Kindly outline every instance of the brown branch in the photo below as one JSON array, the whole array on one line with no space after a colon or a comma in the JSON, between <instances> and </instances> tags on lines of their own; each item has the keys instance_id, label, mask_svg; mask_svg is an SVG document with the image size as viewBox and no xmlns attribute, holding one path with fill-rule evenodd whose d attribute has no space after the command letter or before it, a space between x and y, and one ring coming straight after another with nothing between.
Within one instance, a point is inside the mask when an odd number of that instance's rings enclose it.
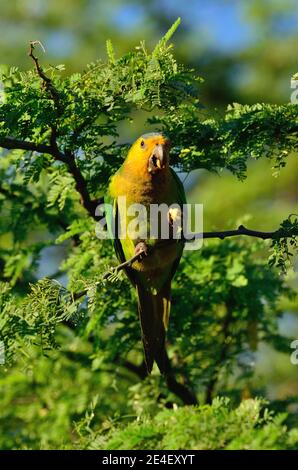
<instances>
[{"instance_id":1,"label":"brown branch","mask_svg":"<svg viewBox=\"0 0 298 470\"><path fill-rule=\"evenodd\" d=\"M224 239L228 237L244 235L264 239L271 239L290 238L298 234L294 233L290 233L281 229L275 231L267 232L257 231L248 229L241 224L236 230L220 231L197 233L190 239L181 239L186 242L190 242L202 237L205 239L216 238ZM127 267L131 267L135 261L140 261L146 256L150 256L153 250L151 246L150 251L141 251L128 260L116 266L111 268L110 270L103 274L102 280L95 284L100 284L104 280L109 278L109 276L116 274ZM81 297L86 294L87 290L85 290L75 294L74 295L75 300ZM169 239L169 244L173 243L177 243L178 239Z\"/></svg>"},{"instance_id":2,"label":"brown branch","mask_svg":"<svg viewBox=\"0 0 298 470\"><path fill-rule=\"evenodd\" d=\"M289 238L296 234L290 234L280 229L270 232L264 232L252 230L246 228L242 225L240 225L237 230L233 230L216 232L205 232L202 234L195 234L192 240L186 239L183 241L189 242L203 235L203 238L218 238L223 239L227 237L237 236L244 235L266 239ZM116 275L120 271L128 267L131 267L133 263L137 261L141 261L144 257L148 256L152 253L153 249L151 246L149 251L147 246L147 250L142 250L136 254L131 258L120 264L114 267L111 267L107 272L103 274L102 279L95 284L99 285L102 281L107 279L111 276ZM74 299L76 300L83 296L87 293L87 289L85 290L74 294ZM168 243L176 243L177 240L170 239Z\"/></svg>"},{"instance_id":3,"label":"brown branch","mask_svg":"<svg viewBox=\"0 0 298 470\"><path fill-rule=\"evenodd\" d=\"M128 360L117 360L117 362L120 366L124 367L131 372L132 372L138 376L141 380L144 380L148 375L147 368L144 360L140 365L137 365Z\"/></svg>"},{"instance_id":4,"label":"brown branch","mask_svg":"<svg viewBox=\"0 0 298 470\"><path fill-rule=\"evenodd\" d=\"M49 93L53 101L58 112L61 112L62 109L58 92L54 86L50 78L48 77L47 77L39 63L38 59L34 54L34 47L37 43L38 44L44 49L41 44L40 41L34 40L36 41L30 41L30 46L28 54L32 59L34 62L36 71L38 75L42 80L45 88Z\"/></svg>"},{"instance_id":5,"label":"brown branch","mask_svg":"<svg viewBox=\"0 0 298 470\"><path fill-rule=\"evenodd\" d=\"M90 195L87 188L87 183L76 163L74 155L70 152L64 153L60 151L57 144L55 131L52 128L50 140L50 145L42 144L36 144L36 143L9 137L0 137L0 147L10 150L17 149L28 151L34 151L40 153L44 153L53 156L56 160L66 164L75 181L75 187L80 196L80 201L91 217L95 218L95 210L99 202L91 199Z\"/></svg>"},{"instance_id":6,"label":"brown branch","mask_svg":"<svg viewBox=\"0 0 298 470\"><path fill-rule=\"evenodd\" d=\"M57 142L57 128L53 123L50 127L51 131L50 138L50 153L56 160L61 161L66 164L75 181L75 186L77 191L80 195L80 201L91 217L95 218L95 210L98 203L97 201L92 201L87 187L87 183L76 163L74 154L68 150L64 153L60 152ZM38 59L34 54L34 45L41 43L38 41L30 41L30 49L28 54L34 61L36 72L41 79L46 89L51 96L59 115L63 108L61 104L59 94L52 81L44 72L39 63Z\"/></svg>"},{"instance_id":7,"label":"brown branch","mask_svg":"<svg viewBox=\"0 0 298 470\"><path fill-rule=\"evenodd\" d=\"M0 136L0 147L4 148L8 150L18 149L28 151L34 151L40 153L51 154L52 156L52 147L48 145L42 144L36 144L36 143L18 139L10 137L4 137Z\"/></svg>"},{"instance_id":8,"label":"brown branch","mask_svg":"<svg viewBox=\"0 0 298 470\"><path fill-rule=\"evenodd\" d=\"M194 405L198 404L198 401L194 393L187 387L183 384L179 383L176 379L173 373L170 374L166 376L166 381L168 389L173 393L180 398L185 405Z\"/></svg>"},{"instance_id":9,"label":"brown branch","mask_svg":"<svg viewBox=\"0 0 298 470\"><path fill-rule=\"evenodd\" d=\"M284 231L280 229L273 231L267 232L252 230L248 229L241 224L236 230L219 231L205 232L194 234L192 238L185 238L184 241L187 242L191 242L197 239L201 238L206 239L215 238L219 238L222 240L228 237L230 237L242 235L260 238L264 240L269 239L289 238L294 235L298 235L295 233L289 234L289 232Z\"/></svg>"},{"instance_id":10,"label":"brown branch","mask_svg":"<svg viewBox=\"0 0 298 470\"><path fill-rule=\"evenodd\" d=\"M114 267L112 267L107 271L103 274L101 280L96 282L95 285L100 285L103 281L108 279L112 276L117 274L120 271L126 268L131 266L134 262L139 261L140 261L146 256L148 256L149 252L148 250L140 250L138 253L128 260ZM76 293L72 293L74 300L77 300L87 294L87 289L84 290Z\"/></svg>"},{"instance_id":11,"label":"brown branch","mask_svg":"<svg viewBox=\"0 0 298 470\"><path fill-rule=\"evenodd\" d=\"M95 210L97 205L97 201L92 201L87 188L87 183L76 163L74 154L67 151L64 153L59 150L57 139L57 128L55 124L50 124L50 145L38 144L11 138L0 138L0 146L9 149L13 149L17 148L30 151L35 151L49 154L54 157L57 161L60 161L67 165L69 171L72 175L75 181L75 186L77 191L80 195L80 201L91 217L95 218ZM28 54L34 61L36 72L41 79L45 88L50 95L54 103L59 115L62 109L59 94L53 84L51 79L45 74L39 63L38 59L34 54L34 44L40 44L39 41L30 41L30 49Z\"/></svg>"},{"instance_id":12,"label":"brown branch","mask_svg":"<svg viewBox=\"0 0 298 470\"><path fill-rule=\"evenodd\" d=\"M186 405L194 405L198 404L197 398L193 392L187 387L183 384L179 383L176 379L173 371L172 371L169 358L167 357L168 366L170 371L165 377L166 384L168 389L175 395L180 398L182 402ZM148 375L147 369L144 361L138 366L127 360L119 361L119 364L135 374L143 381Z\"/></svg>"},{"instance_id":13,"label":"brown branch","mask_svg":"<svg viewBox=\"0 0 298 470\"><path fill-rule=\"evenodd\" d=\"M197 399L193 391L184 384L182 384L176 380L176 379L167 351L165 351L167 365L166 363L166 370L169 371L165 374L165 378L168 389L182 400L185 405L194 405L198 404Z\"/></svg>"},{"instance_id":14,"label":"brown branch","mask_svg":"<svg viewBox=\"0 0 298 470\"><path fill-rule=\"evenodd\" d=\"M80 195L80 201L83 206L87 211L92 218L96 219L95 215L95 211L99 201L91 199L87 186L87 183L84 177L76 163L74 155L70 152L67 151L67 158L65 162L67 166L75 181L75 187L77 191Z\"/></svg>"}]
</instances>

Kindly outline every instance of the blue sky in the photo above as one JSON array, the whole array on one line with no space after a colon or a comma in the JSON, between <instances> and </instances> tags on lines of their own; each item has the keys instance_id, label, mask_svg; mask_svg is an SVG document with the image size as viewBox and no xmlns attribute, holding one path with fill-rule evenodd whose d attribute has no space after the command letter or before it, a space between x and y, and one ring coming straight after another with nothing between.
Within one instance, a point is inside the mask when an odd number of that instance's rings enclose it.
<instances>
[{"instance_id":1,"label":"blue sky","mask_svg":"<svg viewBox=\"0 0 298 470\"><path fill-rule=\"evenodd\" d=\"M173 22L180 15L182 19L182 28L190 29L195 36L197 32L205 33L207 41L211 47L227 51L246 46L248 42L253 39L253 32L248 23L244 21L241 15L241 10L237 2L231 3L215 1L207 1L191 0L183 2L174 0L160 0L159 5L165 10ZM137 27L143 23L146 19L146 9L142 4L129 3L119 7L115 12L113 21L124 33L126 29Z\"/></svg>"},{"instance_id":2,"label":"blue sky","mask_svg":"<svg viewBox=\"0 0 298 470\"><path fill-rule=\"evenodd\" d=\"M298 23L298 4L288 11L276 12L270 8L264 13L268 25L265 25L262 21L259 25L258 20L250 22L247 10L248 3L242 1L214 0L163 0L149 0L147 4L139 3L135 0L125 3L118 0L110 0L110 2L99 2L95 0L89 0L84 11L87 15L90 32L94 29L94 21L100 17L104 23L113 24L123 35L132 34L136 29L141 38L148 37L147 33L153 30L156 36L160 37L166 31L158 31L158 23L152 19L148 20L148 12L154 11L156 15L160 11L167 17L169 26L180 16L182 20L180 30L189 33L189 42L195 54L197 50L203 49L225 53L234 52L246 48L251 42L257 42L262 35L266 34L266 27L282 38L296 31L296 27ZM69 28L64 28L62 23L61 28L48 31L46 41L49 52L58 57L66 57L76 49L78 39L75 32L71 32ZM145 35L140 35L143 29Z\"/></svg>"}]
</instances>

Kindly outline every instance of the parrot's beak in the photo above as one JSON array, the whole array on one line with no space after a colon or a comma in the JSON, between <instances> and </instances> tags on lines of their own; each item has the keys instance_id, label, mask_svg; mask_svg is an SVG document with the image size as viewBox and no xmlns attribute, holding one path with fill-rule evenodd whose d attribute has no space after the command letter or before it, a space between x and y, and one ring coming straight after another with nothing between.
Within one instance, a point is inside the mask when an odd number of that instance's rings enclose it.
<instances>
[{"instance_id":1,"label":"parrot's beak","mask_svg":"<svg viewBox=\"0 0 298 470\"><path fill-rule=\"evenodd\" d=\"M161 144L157 144L159 145L156 145L150 157L149 156L148 167L148 172L153 174L165 168L168 155L168 151L165 145Z\"/></svg>"}]
</instances>

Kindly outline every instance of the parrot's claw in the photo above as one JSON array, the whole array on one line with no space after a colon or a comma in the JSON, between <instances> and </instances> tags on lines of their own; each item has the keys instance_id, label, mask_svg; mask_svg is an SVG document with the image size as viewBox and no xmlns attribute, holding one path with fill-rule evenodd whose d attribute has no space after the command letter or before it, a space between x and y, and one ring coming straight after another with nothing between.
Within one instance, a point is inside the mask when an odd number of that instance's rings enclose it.
<instances>
[{"instance_id":1,"label":"parrot's claw","mask_svg":"<svg viewBox=\"0 0 298 470\"><path fill-rule=\"evenodd\" d=\"M145 242L139 242L135 247L135 255L141 254L140 255L140 259L147 256L148 254L148 247Z\"/></svg>"}]
</instances>

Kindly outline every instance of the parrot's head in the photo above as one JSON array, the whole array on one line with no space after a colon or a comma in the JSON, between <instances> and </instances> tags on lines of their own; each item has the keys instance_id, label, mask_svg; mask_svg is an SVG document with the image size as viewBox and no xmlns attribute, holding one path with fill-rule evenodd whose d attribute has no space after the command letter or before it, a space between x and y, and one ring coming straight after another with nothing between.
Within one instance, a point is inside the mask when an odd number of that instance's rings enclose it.
<instances>
[{"instance_id":1,"label":"parrot's head","mask_svg":"<svg viewBox=\"0 0 298 470\"><path fill-rule=\"evenodd\" d=\"M166 172L169 167L169 157L170 141L163 133L149 133L143 135L135 141L130 150L128 155L128 159L130 166L140 173L146 173L152 176L165 172Z\"/></svg>"}]
</instances>

